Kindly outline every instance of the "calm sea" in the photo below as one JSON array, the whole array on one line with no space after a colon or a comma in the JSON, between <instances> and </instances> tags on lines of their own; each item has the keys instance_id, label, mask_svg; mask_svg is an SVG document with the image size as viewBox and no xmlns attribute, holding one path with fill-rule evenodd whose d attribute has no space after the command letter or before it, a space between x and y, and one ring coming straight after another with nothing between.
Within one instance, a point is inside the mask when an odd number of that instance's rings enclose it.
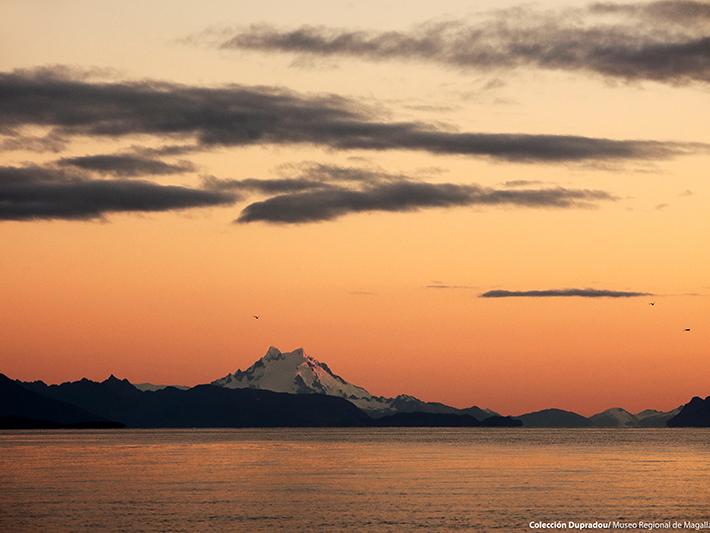
<instances>
[{"instance_id":1,"label":"calm sea","mask_svg":"<svg viewBox=\"0 0 710 533\"><path fill-rule=\"evenodd\" d=\"M4 532L101 530L144 531L414 531L483 530L528 531L530 521L613 521L665 523L710 521L710 430L365 429L264 429L256 430L156 430L0 432L0 530Z\"/></svg>"}]
</instances>

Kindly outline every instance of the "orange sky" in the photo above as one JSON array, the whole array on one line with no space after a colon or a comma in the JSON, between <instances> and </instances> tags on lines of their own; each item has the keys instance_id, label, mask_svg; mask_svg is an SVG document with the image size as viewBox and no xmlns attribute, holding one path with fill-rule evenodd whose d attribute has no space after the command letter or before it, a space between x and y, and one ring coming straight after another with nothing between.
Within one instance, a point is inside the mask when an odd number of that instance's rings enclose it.
<instances>
[{"instance_id":1,"label":"orange sky","mask_svg":"<svg viewBox=\"0 0 710 533\"><path fill-rule=\"evenodd\" d=\"M0 371L12 377L56 382L84 377L104 379L110 372L137 382L198 384L250 365L272 344L286 351L301 346L346 379L382 396L405 393L458 406L480 405L511 415L551 406L590 414L609 407L670 409L710 390L710 297L708 150L659 161L568 163L510 163L460 155L437 155L411 150L337 150L319 145L244 146L235 146L186 155L198 168L192 173L148 178L158 183L199 186L201 174L234 179L278 177L282 165L308 162L381 169L392 174L423 175L435 183L473 183L496 189L509 180L540 181L555 187L604 190L618 199L590 209L557 209L487 206L351 214L329 221L291 225L231 223L252 198L234 205L158 213L108 214L104 220L0 221ZM268 2L158 2L122 5L120 10L86 1L37 3L10 1L0 24L0 72L54 65L111 69L110 80L155 79L197 86L243 85L284 87L302 94L338 94L381 110L387 120L445 124L458 131L580 135L605 138L710 143L708 84L611 80L587 73L525 69L480 72L415 61L369 61L340 56L298 62L289 54L220 50L178 41L205 28L268 23L283 28L317 23L336 28L405 29L426 20L473 16L467 1L413 2L404 13L395 2L305 2L300 10ZM142 143L159 146L165 139L128 136L114 139L75 137L63 154L16 149L0 152L1 166L41 165L65 156L112 153ZM634 298L479 298L490 289L528 290L572 287L648 292L655 296ZM487 2L479 10L498 8L499 2ZM546 2L546 8L580 4ZM433 284L456 286L448 289L426 288Z\"/></svg>"}]
</instances>

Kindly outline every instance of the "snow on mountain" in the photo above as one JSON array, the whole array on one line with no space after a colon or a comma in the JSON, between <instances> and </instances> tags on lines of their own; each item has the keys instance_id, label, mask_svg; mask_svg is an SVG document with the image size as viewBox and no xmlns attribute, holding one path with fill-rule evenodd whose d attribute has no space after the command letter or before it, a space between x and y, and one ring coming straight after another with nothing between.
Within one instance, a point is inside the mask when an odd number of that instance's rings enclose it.
<instances>
[{"instance_id":1,"label":"snow on mountain","mask_svg":"<svg viewBox=\"0 0 710 533\"><path fill-rule=\"evenodd\" d=\"M637 417L622 408L612 408L592 416L590 419L595 427L639 427L639 421Z\"/></svg>"},{"instance_id":2,"label":"snow on mountain","mask_svg":"<svg viewBox=\"0 0 710 533\"><path fill-rule=\"evenodd\" d=\"M640 420L643 420L650 417L654 417L660 415L665 414L664 412L653 409L646 409L635 414L636 418Z\"/></svg>"},{"instance_id":3,"label":"snow on mountain","mask_svg":"<svg viewBox=\"0 0 710 533\"><path fill-rule=\"evenodd\" d=\"M302 348L287 352L282 352L274 347L270 347L265 355L244 371L240 370L212 382L212 384L228 388L254 388L296 394L304 394L315 393L343 397L373 416L382 416L398 412L458 413L465 412L480 419L495 413L474 406L465 410L460 410L443 404L424 402L412 396L402 395L392 398L372 395L365 388L351 384L331 371L327 364L305 354Z\"/></svg>"},{"instance_id":4,"label":"snow on mountain","mask_svg":"<svg viewBox=\"0 0 710 533\"><path fill-rule=\"evenodd\" d=\"M635 414L641 427L666 427L668 421L679 413L682 407L678 407L678 408L665 412L652 409L648 409Z\"/></svg>"},{"instance_id":5,"label":"snow on mountain","mask_svg":"<svg viewBox=\"0 0 710 533\"><path fill-rule=\"evenodd\" d=\"M168 387L173 387L182 390L187 390L191 387L180 385L166 385L162 384L142 383L137 384L133 384L136 388L142 391L153 391L153 392L164 389Z\"/></svg>"},{"instance_id":6,"label":"snow on mountain","mask_svg":"<svg viewBox=\"0 0 710 533\"><path fill-rule=\"evenodd\" d=\"M264 356L244 371L239 370L213 382L211 384L229 388L250 388L297 394L316 393L344 397L362 409L376 411L389 409L388 399L371 395L366 389L350 384L331 371L327 364L321 362L305 354L303 349L299 348L290 352L283 352L272 346Z\"/></svg>"}]
</instances>

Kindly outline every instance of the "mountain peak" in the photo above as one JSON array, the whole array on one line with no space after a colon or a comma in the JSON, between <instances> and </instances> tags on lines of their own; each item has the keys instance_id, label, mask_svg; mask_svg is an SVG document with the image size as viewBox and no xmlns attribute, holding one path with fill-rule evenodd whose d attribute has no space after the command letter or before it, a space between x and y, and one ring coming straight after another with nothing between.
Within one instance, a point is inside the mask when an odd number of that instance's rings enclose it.
<instances>
[{"instance_id":1,"label":"mountain peak","mask_svg":"<svg viewBox=\"0 0 710 533\"><path fill-rule=\"evenodd\" d=\"M293 394L322 394L344 398L364 410L376 416L390 414L396 412L414 412L421 411L433 413L453 413L460 412L484 419L492 413L474 407L464 411L441 404L424 402L410 395L401 395L394 398L387 398L370 394L365 388L352 384L333 372L326 363L306 354L303 348L298 348L288 352L283 352L275 346L270 346L265 355L245 370L238 369L234 372L212 382L211 384L227 388L243 388L260 389Z\"/></svg>"},{"instance_id":2,"label":"mountain peak","mask_svg":"<svg viewBox=\"0 0 710 533\"><path fill-rule=\"evenodd\" d=\"M115 390L133 391L136 388L126 379L121 379L117 377L112 373L108 378L98 384L110 387ZM92 384L96 383L89 380L88 383Z\"/></svg>"},{"instance_id":3,"label":"mountain peak","mask_svg":"<svg viewBox=\"0 0 710 533\"><path fill-rule=\"evenodd\" d=\"M303 348L298 348L290 352L282 352L278 347L270 346L265 354L260 360L264 362L281 360L289 358L302 359L306 359Z\"/></svg>"},{"instance_id":4,"label":"mountain peak","mask_svg":"<svg viewBox=\"0 0 710 533\"><path fill-rule=\"evenodd\" d=\"M284 352L271 345L264 356L244 371L239 370L213 382L211 384L229 388L254 388L296 394L313 393L343 397L362 408L378 410L385 408L383 400L372 396L366 389L351 384L332 372L328 365L306 354L303 348L297 348L289 352Z\"/></svg>"},{"instance_id":5,"label":"mountain peak","mask_svg":"<svg viewBox=\"0 0 710 533\"><path fill-rule=\"evenodd\" d=\"M113 374L109 374L111 375L110 376L102 382L105 384L110 384L114 385L123 384L130 384L130 382L126 379L121 379L117 377Z\"/></svg>"},{"instance_id":6,"label":"mountain peak","mask_svg":"<svg viewBox=\"0 0 710 533\"><path fill-rule=\"evenodd\" d=\"M618 407L614 407L593 415L590 419L595 426L600 427L633 427L637 426L639 422L636 416L622 408Z\"/></svg>"},{"instance_id":7,"label":"mountain peak","mask_svg":"<svg viewBox=\"0 0 710 533\"><path fill-rule=\"evenodd\" d=\"M262 358L262 360L271 360L279 358L282 354L282 353L277 347L273 346L269 346L269 347L266 353Z\"/></svg>"}]
</instances>

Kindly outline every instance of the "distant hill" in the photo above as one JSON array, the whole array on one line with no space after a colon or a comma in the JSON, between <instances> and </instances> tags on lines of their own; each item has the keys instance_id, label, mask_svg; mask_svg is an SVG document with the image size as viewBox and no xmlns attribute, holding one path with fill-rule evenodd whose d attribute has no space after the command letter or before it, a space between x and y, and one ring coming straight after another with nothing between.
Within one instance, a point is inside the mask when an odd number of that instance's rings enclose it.
<instances>
[{"instance_id":1,"label":"distant hill","mask_svg":"<svg viewBox=\"0 0 710 533\"><path fill-rule=\"evenodd\" d=\"M382 417L373 421L373 425L384 427L481 427L481 422L473 416L456 414L442 413L410 412L403 412Z\"/></svg>"},{"instance_id":2,"label":"distant hill","mask_svg":"<svg viewBox=\"0 0 710 533\"><path fill-rule=\"evenodd\" d=\"M412 412L443 414L448 414L469 415L481 421L491 416L499 414L493 411L476 406L460 409L437 402L425 402L413 396L407 395L399 395L393 398L388 398L389 404L389 411L397 413L414 413ZM367 413L376 417L383 413L373 412L371 411Z\"/></svg>"},{"instance_id":3,"label":"distant hill","mask_svg":"<svg viewBox=\"0 0 710 533\"><path fill-rule=\"evenodd\" d=\"M39 428L82 427L121 427L122 425L111 421L110 417L104 417L72 404L56 399L49 398L41 394L36 393L17 382L12 380L3 374L0 374L0 428L7 429Z\"/></svg>"},{"instance_id":4,"label":"distant hill","mask_svg":"<svg viewBox=\"0 0 710 533\"><path fill-rule=\"evenodd\" d=\"M582 428L586 427L609 428L654 427L666 427L667 422L680 411L680 408L666 412L649 409L633 414L621 408L613 408L594 415L588 418L573 412L552 408L517 416L516 418L522 420L525 427L552 428Z\"/></svg>"},{"instance_id":5,"label":"distant hill","mask_svg":"<svg viewBox=\"0 0 710 533\"><path fill-rule=\"evenodd\" d=\"M668 421L668 427L710 427L710 395L704 399L698 397L694 397L686 404L682 407L679 413Z\"/></svg>"},{"instance_id":6,"label":"distant hill","mask_svg":"<svg viewBox=\"0 0 710 533\"><path fill-rule=\"evenodd\" d=\"M667 427L668 421L679 413L681 409L681 407L676 408L676 409L666 412L659 411L650 409L642 411L635 415L639 422L639 427Z\"/></svg>"},{"instance_id":7,"label":"distant hill","mask_svg":"<svg viewBox=\"0 0 710 533\"><path fill-rule=\"evenodd\" d=\"M520 427L523 423L510 417L504 417L496 415L487 418L481 421L470 415L463 414L443 413L413 412L403 412L385 416L377 419L373 419L372 424L379 427Z\"/></svg>"},{"instance_id":8,"label":"distant hill","mask_svg":"<svg viewBox=\"0 0 710 533\"><path fill-rule=\"evenodd\" d=\"M613 427L624 427L628 428L639 427L667 427L667 422L679 412L680 408L665 412L649 409L633 414L621 408L612 408L592 416L590 419L594 427L606 428Z\"/></svg>"},{"instance_id":9,"label":"distant hill","mask_svg":"<svg viewBox=\"0 0 710 533\"><path fill-rule=\"evenodd\" d=\"M593 424L589 419L576 413L555 408L550 408L517 416L516 418L522 421L524 427L537 428L574 428L589 427Z\"/></svg>"},{"instance_id":10,"label":"distant hill","mask_svg":"<svg viewBox=\"0 0 710 533\"><path fill-rule=\"evenodd\" d=\"M481 421L481 427L523 427L523 422L515 418L508 416L493 415Z\"/></svg>"},{"instance_id":11,"label":"distant hill","mask_svg":"<svg viewBox=\"0 0 710 533\"><path fill-rule=\"evenodd\" d=\"M636 416L621 408L612 408L589 417L593 426L602 428L611 427L639 427L639 421Z\"/></svg>"}]
</instances>

